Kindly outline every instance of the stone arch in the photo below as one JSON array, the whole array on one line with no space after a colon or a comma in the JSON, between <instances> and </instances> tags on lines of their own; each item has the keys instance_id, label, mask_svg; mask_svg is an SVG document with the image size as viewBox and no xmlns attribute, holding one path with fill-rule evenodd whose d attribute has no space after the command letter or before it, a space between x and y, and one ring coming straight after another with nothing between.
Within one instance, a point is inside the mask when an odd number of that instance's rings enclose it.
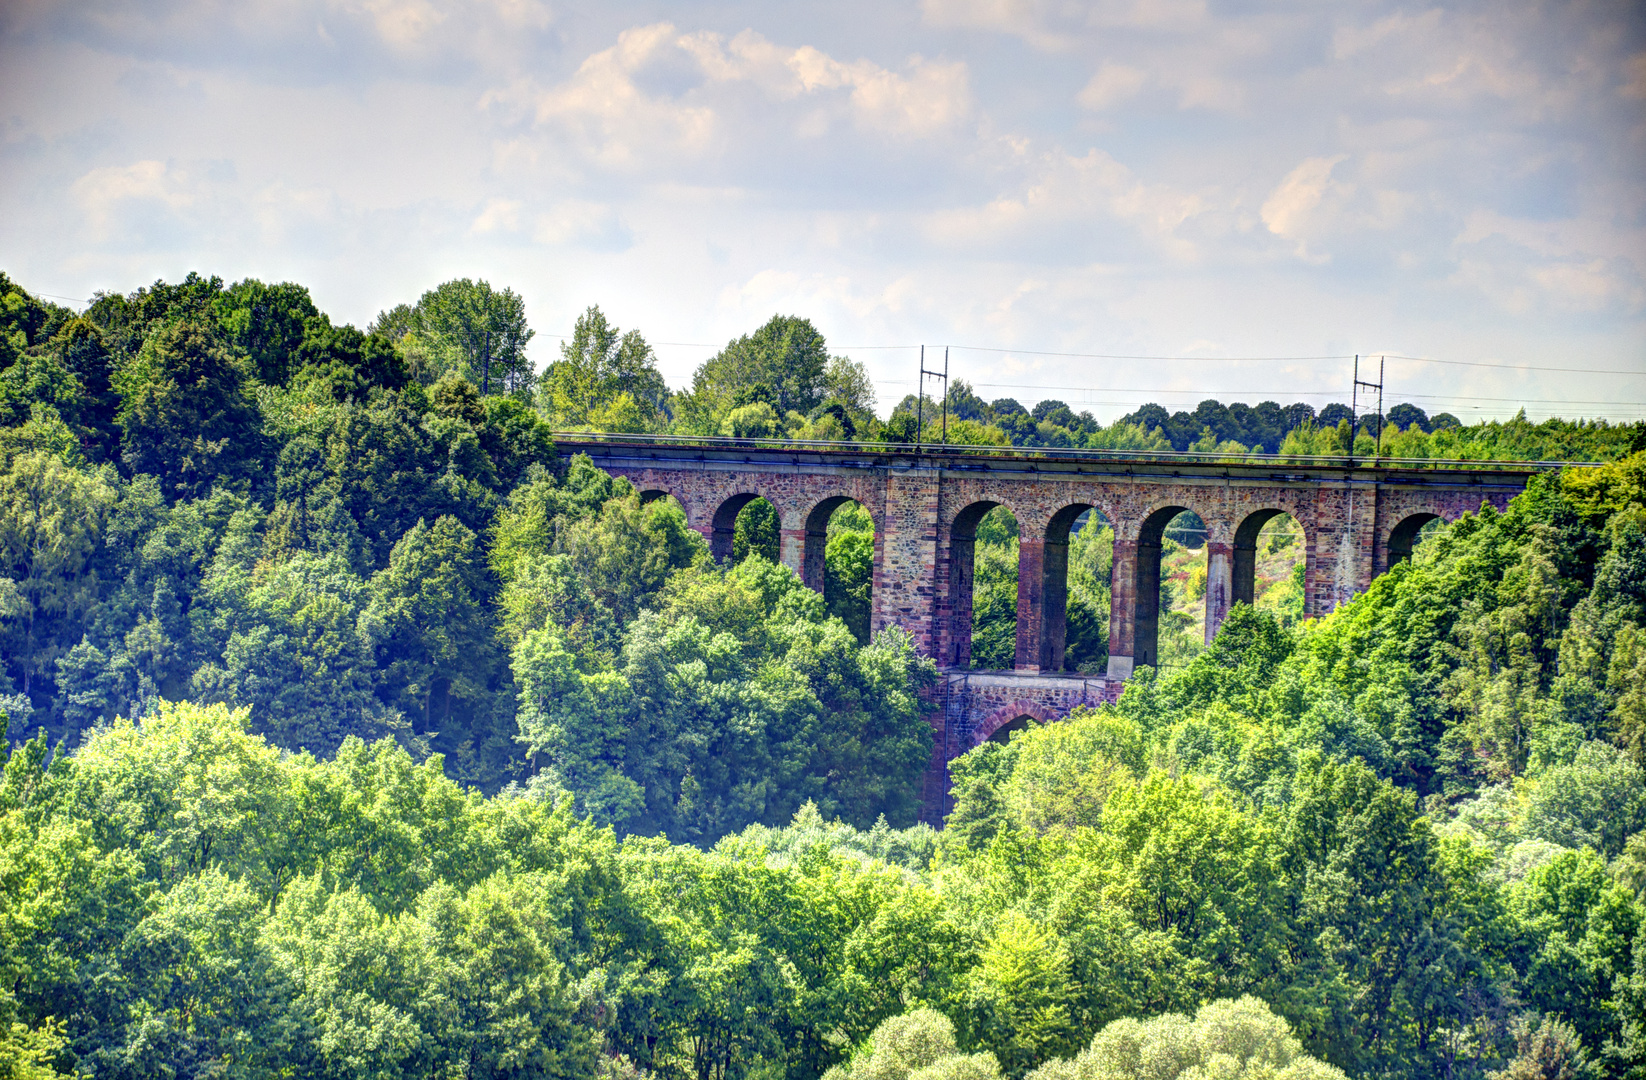
<instances>
[{"instance_id":1,"label":"stone arch","mask_svg":"<svg viewBox=\"0 0 1646 1080\"><path fill-rule=\"evenodd\" d=\"M1254 603L1255 593L1256 543L1263 527L1275 518L1282 515L1290 517L1304 533L1304 547L1308 548L1309 532L1296 511L1286 506L1270 505L1249 512L1241 520L1233 536L1230 594L1231 603Z\"/></svg>"},{"instance_id":2,"label":"stone arch","mask_svg":"<svg viewBox=\"0 0 1646 1080\"><path fill-rule=\"evenodd\" d=\"M940 637L945 655L939 656L939 666L969 667L971 661L974 571L976 529L986 515L997 506L1010 505L992 498L984 497L971 502L960 510L951 521L949 531L949 591L948 632Z\"/></svg>"},{"instance_id":3,"label":"stone arch","mask_svg":"<svg viewBox=\"0 0 1646 1080\"><path fill-rule=\"evenodd\" d=\"M689 521L691 508L681 493L666 487L661 487L654 484L646 485L636 485L636 487L642 506L662 498L673 498L687 514Z\"/></svg>"},{"instance_id":4,"label":"stone arch","mask_svg":"<svg viewBox=\"0 0 1646 1080\"><path fill-rule=\"evenodd\" d=\"M1077 501L1064 506L1053 514L1044 528L1040 552L1039 587L1033 597L1037 611L1033 620L1035 635L1033 664L1042 672L1060 671L1063 667L1067 642L1067 587L1068 553L1071 529L1082 514L1091 511L1112 527L1112 519L1093 503Z\"/></svg>"},{"instance_id":5,"label":"stone arch","mask_svg":"<svg viewBox=\"0 0 1646 1080\"><path fill-rule=\"evenodd\" d=\"M1185 511L1193 511L1205 522L1207 518L1193 507L1175 503L1153 509L1139 522L1134 563L1134 602L1132 644L1132 661L1135 666L1157 664L1161 550L1164 531L1170 521Z\"/></svg>"},{"instance_id":6,"label":"stone arch","mask_svg":"<svg viewBox=\"0 0 1646 1080\"><path fill-rule=\"evenodd\" d=\"M881 523L872 508L856 495L835 492L817 499L801 520L804 533L801 556L801 577L808 586L821 593L824 589L827 528L832 515L846 502L855 502L869 514L877 537L881 534Z\"/></svg>"},{"instance_id":7,"label":"stone arch","mask_svg":"<svg viewBox=\"0 0 1646 1080\"><path fill-rule=\"evenodd\" d=\"M1058 710L1028 699L1019 699L992 710L979 720L973 730L972 745L976 746L986 742L998 732L1022 718L1028 718L1039 723L1046 723L1058 720L1062 715Z\"/></svg>"},{"instance_id":8,"label":"stone arch","mask_svg":"<svg viewBox=\"0 0 1646 1080\"><path fill-rule=\"evenodd\" d=\"M827 552L829 523L835 512L847 503L857 504L869 517L874 536L873 559L877 565L880 556L879 541L882 534L881 522L873 510L859 497L836 491L815 500L809 511L795 513L801 524L795 535L786 530L784 541L786 552L792 550L803 582L824 597L830 611L842 615L856 634L872 633L875 593L873 564L870 568L868 608L864 614L867 622L861 626L853 625L856 608L847 598L831 598L828 591ZM842 608L835 605L843 599L848 600Z\"/></svg>"},{"instance_id":9,"label":"stone arch","mask_svg":"<svg viewBox=\"0 0 1646 1080\"><path fill-rule=\"evenodd\" d=\"M1389 534L1387 545L1387 568L1392 569L1397 563L1410 560L1419 533L1429 522L1442 519L1442 514L1430 512L1417 512L1409 515L1396 524Z\"/></svg>"},{"instance_id":10,"label":"stone arch","mask_svg":"<svg viewBox=\"0 0 1646 1080\"><path fill-rule=\"evenodd\" d=\"M715 509L711 521L710 547L713 558L718 562L724 563L731 558L737 517L746 505L757 498L765 498L778 515L780 531L783 523L782 507L779 502L758 492L740 491L723 499Z\"/></svg>"}]
</instances>

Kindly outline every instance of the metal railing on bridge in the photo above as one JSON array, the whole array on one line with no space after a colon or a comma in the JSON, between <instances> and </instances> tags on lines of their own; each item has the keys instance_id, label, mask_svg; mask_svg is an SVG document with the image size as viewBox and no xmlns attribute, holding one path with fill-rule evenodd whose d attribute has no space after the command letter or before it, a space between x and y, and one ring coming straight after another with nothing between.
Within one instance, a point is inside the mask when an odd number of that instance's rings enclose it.
<instances>
[{"instance_id":1,"label":"metal railing on bridge","mask_svg":"<svg viewBox=\"0 0 1646 1080\"><path fill-rule=\"evenodd\" d=\"M586 431L553 431L556 442L666 447L711 450L803 450L849 454L903 455L1056 460L1070 460L1217 465L1289 465L1306 467L1422 469L1519 472L1566 467L1598 467L1604 462L1569 460L1513 460L1478 458L1399 458L1383 456L1311 455L1248 452L1237 454L1213 452L949 444L667 435Z\"/></svg>"}]
</instances>

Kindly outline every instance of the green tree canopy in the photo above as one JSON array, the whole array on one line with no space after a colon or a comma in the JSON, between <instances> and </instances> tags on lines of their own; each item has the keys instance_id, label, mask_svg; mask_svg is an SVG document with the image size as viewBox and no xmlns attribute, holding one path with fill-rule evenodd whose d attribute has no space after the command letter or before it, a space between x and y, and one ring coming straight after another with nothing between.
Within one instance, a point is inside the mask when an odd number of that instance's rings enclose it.
<instances>
[{"instance_id":1,"label":"green tree canopy","mask_svg":"<svg viewBox=\"0 0 1646 1080\"><path fill-rule=\"evenodd\" d=\"M155 474L170 497L193 497L203 494L216 482L252 482L251 465L260 450L257 405L251 394L251 372L219 342L208 326L193 320L181 320L165 325L147 341L133 363L120 373L121 406L118 421L123 432L121 447L123 464L129 472Z\"/></svg>"},{"instance_id":2,"label":"green tree canopy","mask_svg":"<svg viewBox=\"0 0 1646 1080\"><path fill-rule=\"evenodd\" d=\"M636 329L623 333L607 319L598 306L592 306L577 318L572 338L561 345L561 358L549 365L544 377L543 394L557 424L576 427L586 425L605 430L628 430L622 423L626 401L639 410L641 422L650 429L659 425L665 416L670 396L650 346Z\"/></svg>"}]
</instances>

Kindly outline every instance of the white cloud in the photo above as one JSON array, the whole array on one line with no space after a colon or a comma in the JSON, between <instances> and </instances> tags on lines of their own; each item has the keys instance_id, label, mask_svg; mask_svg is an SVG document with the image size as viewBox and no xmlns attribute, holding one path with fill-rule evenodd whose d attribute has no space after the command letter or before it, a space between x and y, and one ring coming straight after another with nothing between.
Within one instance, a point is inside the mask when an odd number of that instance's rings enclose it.
<instances>
[{"instance_id":1,"label":"white cloud","mask_svg":"<svg viewBox=\"0 0 1646 1080\"><path fill-rule=\"evenodd\" d=\"M502 232L511 233L519 231L523 204L520 200L494 198L489 200L481 212L474 220L470 228L470 233L481 234Z\"/></svg>"},{"instance_id":2,"label":"white cloud","mask_svg":"<svg viewBox=\"0 0 1646 1080\"><path fill-rule=\"evenodd\" d=\"M1111 156L1094 148L1079 158L1058 150L1041 154L1024 186L980 205L956 207L930 213L924 220L924 232L934 243L953 248L1009 246L1053 234L1067 239L1088 234L1101 221L1119 222L1154 241L1178 258L1192 256L1194 246L1177 235L1180 226L1211 208L1205 196L1143 181Z\"/></svg>"},{"instance_id":3,"label":"white cloud","mask_svg":"<svg viewBox=\"0 0 1646 1080\"><path fill-rule=\"evenodd\" d=\"M609 251L622 251L633 244L633 235L621 216L611 206L590 201L566 200L536 217L532 232L533 239L538 243L556 246L570 246Z\"/></svg>"},{"instance_id":4,"label":"white cloud","mask_svg":"<svg viewBox=\"0 0 1646 1080\"><path fill-rule=\"evenodd\" d=\"M1646 51L1629 57L1624 64L1624 80L1619 89L1619 94L1627 99L1634 100L1646 99Z\"/></svg>"},{"instance_id":5,"label":"white cloud","mask_svg":"<svg viewBox=\"0 0 1646 1080\"><path fill-rule=\"evenodd\" d=\"M989 30L1016 36L1046 51L1061 51L1074 48L1097 31L1119 28L1140 28L1186 34L1204 22L1208 9L1204 0L921 0L922 18L931 25Z\"/></svg>"},{"instance_id":6,"label":"white cloud","mask_svg":"<svg viewBox=\"0 0 1646 1080\"><path fill-rule=\"evenodd\" d=\"M1145 84L1148 75L1141 69L1119 64L1105 64L1096 72L1077 96L1077 101L1084 107L1094 110L1107 109L1137 94Z\"/></svg>"},{"instance_id":7,"label":"white cloud","mask_svg":"<svg viewBox=\"0 0 1646 1080\"><path fill-rule=\"evenodd\" d=\"M483 274L527 292L535 326L560 331L588 303L600 301L661 340L724 341L781 309L813 316L835 342L961 341L1027 348L1181 355L1199 340L1226 354L1363 352L1368 337L1430 354L1567 361L1573 349L1607 367L1646 356L1646 184L1640 169L1646 77L1636 14L1509 0L1488 10L1374 0L1358 5L1207 5L1197 0L840 0L828 17L748 2L671 5L668 23L634 0L571 9L540 0L163 0L138 5L20 0L0 10L0 244L14 277L54 294L80 295L200 270L306 280L335 317L358 321L449 276ZM1048 360L1026 373L1065 384L1096 377L1076 363ZM671 374L702 359L683 351Z\"/></svg>"},{"instance_id":8,"label":"white cloud","mask_svg":"<svg viewBox=\"0 0 1646 1080\"><path fill-rule=\"evenodd\" d=\"M1261 206L1261 218L1271 233L1284 238L1298 240L1296 254L1309 261L1321 261L1327 256L1307 251L1307 240L1311 225L1316 223L1317 215L1329 193L1345 195L1352 191L1352 186L1340 184L1332 179L1333 168L1346 159L1346 154L1330 157L1313 157L1305 160L1285 177Z\"/></svg>"},{"instance_id":9,"label":"white cloud","mask_svg":"<svg viewBox=\"0 0 1646 1080\"><path fill-rule=\"evenodd\" d=\"M704 156L724 147L737 134L728 129L728 115L758 115L803 137L817 137L832 128L826 110L832 100L858 128L888 135L926 137L951 128L969 115L971 105L966 64L911 55L899 71L864 60L840 61L811 46L783 47L748 29L730 38L704 31L681 33L673 24L663 23L623 30L615 45L589 56L570 79L540 90L527 81L487 92L484 105L511 105L530 100L536 124L565 130L596 162L626 168L673 155ZM673 84L672 91L651 88L658 79Z\"/></svg>"},{"instance_id":10,"label":"white cloud","mask_svg":"<svg viewBox=\"0 0 1646 1080\"><path fill-rule=\"evenodd\" d=\"M1367 26L1342 26L1333 34L1333 50L1336 60L1346 60L1393 38L1403 40L1434 34L1442 18L1442 12L1437 8L1414 15L1398 11Z\"/></svg>"},{"instance_id":11,"label":"white cloud","mask_svg":"<svg viewBox=\"0 0 1646 1080\"><path fill-rule=\"evenodd\" d=\"M191 206L197 197L190 178L173 170L165 162L150 159L121 166L105 166L92 169L73 182L71 190L83 209L88 223L98 238L107 238L131 203L146 204L176 211Z\"/></svg>"},{"instance_id":12,"label":"white cloud","mask_svg":"<svg viewBox=\"0 0 1646 1080\"><path fill-rule=\"evenodd\" d=\"M1530 260L1517 257L1514 251L1494 250L1464 255L1450 281L1481 293L1502 312L1524 317L1542 314L1591 316L1612 313L1639 315L1646 306L1646 286L1636 269L1618 260Z\"/></svg>"}]
</instances>

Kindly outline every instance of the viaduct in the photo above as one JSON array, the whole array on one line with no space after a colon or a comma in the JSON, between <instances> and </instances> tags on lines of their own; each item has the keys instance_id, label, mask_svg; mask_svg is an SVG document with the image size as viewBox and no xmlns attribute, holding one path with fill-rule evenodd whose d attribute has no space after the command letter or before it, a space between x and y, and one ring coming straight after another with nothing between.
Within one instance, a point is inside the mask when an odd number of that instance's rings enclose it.
<instances>
[{"instance_id":1,"label":"viaduct","mask_svg":"<svg viewBox=\"0 0 1646 1080\"><path fill-rule=\"evenodd\" d=\"M556 440L563 453L585 453L606 472L627 478L646 497L673 496L719 560L730 557L736 515L753 498L765 497L781 520L781 559L815 589L823 589L826 524L840 504L854 500L871 515L875 529L870 632L899 625L940 668L934 750L924 789L924 819L938 824L949 809L947 762L1009 726L1061 718L1077 705L1114 701L1134 668L1156 663L1162 535L1167 523L1187 509L1202 518L1208 535L1205 640L1209 643L1234 602L1253 600L1257 536L1264 523L1284 512L1305 533L1305 617L1323 616L1368 586L1372 578L1410 554L1419 528L1437 518L1450 521L1487 503L1501 511L1533 474L1528 468L1444 467L1337 462L1294 464L1282 459L1228 463L1155 457L997 452L947 447L758 445L709 440L687 444L620 436L568 436ZM1108 669L1102 676L1064 673L1066 579L1071 525L1088 509L1100 512L1115 531ZM976 527L996 505L1008 508L1020 529L1015 662L1011 672L971 669L973 551Z\"/></svg>"}]
</instances>

